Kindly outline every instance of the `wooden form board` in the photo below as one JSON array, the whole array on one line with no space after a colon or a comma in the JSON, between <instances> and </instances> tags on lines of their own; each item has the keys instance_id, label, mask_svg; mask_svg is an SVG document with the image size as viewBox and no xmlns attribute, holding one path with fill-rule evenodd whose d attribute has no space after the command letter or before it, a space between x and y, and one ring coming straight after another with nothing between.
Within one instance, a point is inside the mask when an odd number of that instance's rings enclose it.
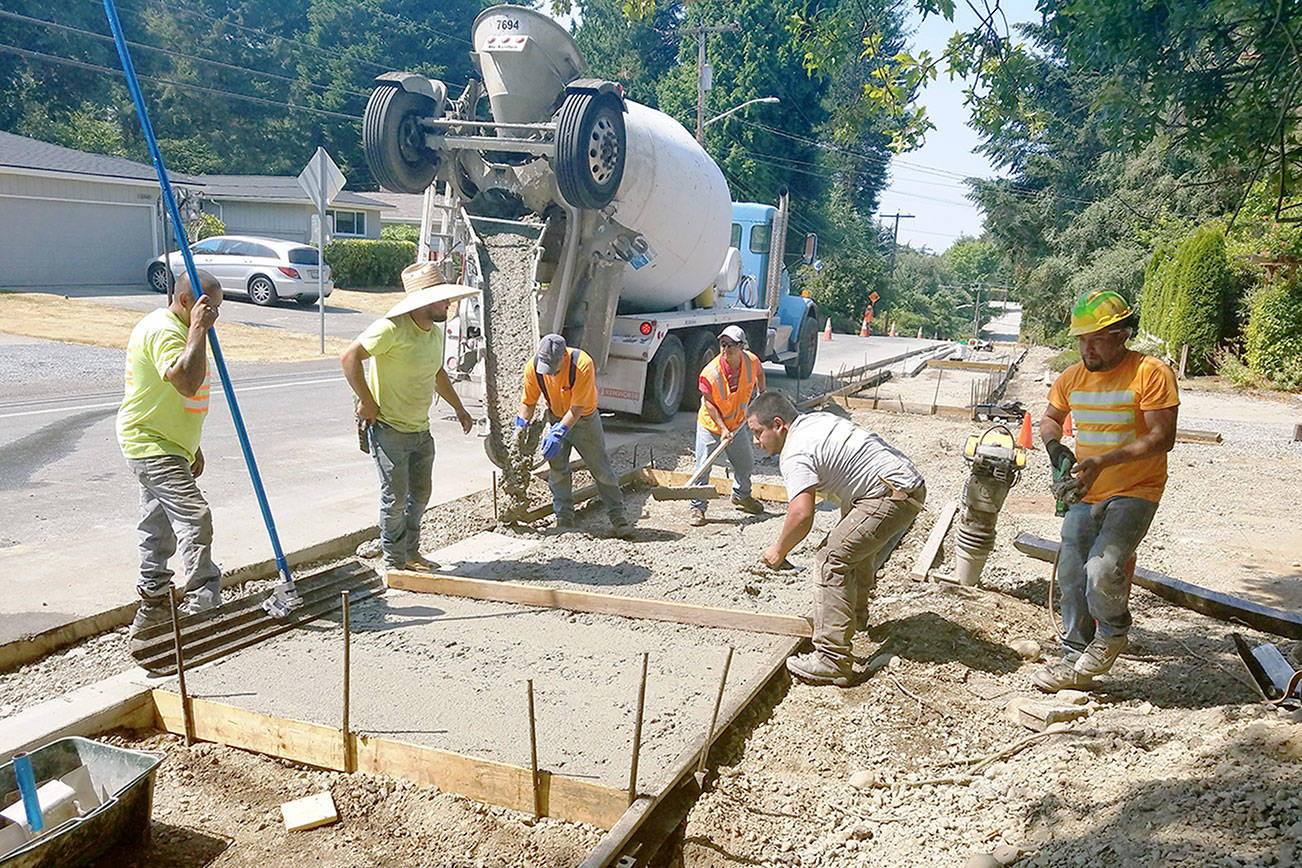
<instances>
[{"instance_id":1,"label":"wooden form board","mask_svg":"<svg viewBox=\"0 0 1302 868\"><path fill-rule=\"evenodd\" d=\"M1193 429L1177 429L1176 436L1176 441L1190 443L1219 444L1222 442L1222 437L1219 432Z\"/></svg>"},{"instance_id":2,"label":"wooden form board","mask_svg":"<svg viewBox=\"0 0 1302 868\"><path fill-rule=\"evenodd\" d=\"M921 415L933 415L970 420L972 416L972 408L953 405L933 405L917 403L902 402L892 398L873 398L853 396L836 399L849 409L871 409L880 411Z\"/></svg>"},{"instance_id":3,"label":"wooden form board","mask_svg":"<svg viewBox=\"0 0 1302 868\"><path fill-rule=\"evenodd\" d=\"M929 359L925 365L929 368L937 368L980 371L1005 371L1008 367L1008 362L984 361L949 359Z\"/></svg>"},{"instance_id":4,"label":"wooden form board","mask_svg":"<svg viewBox=\"0 0 1302 868\"><path fill-rule=\"evenodd\" d=\"M944 539L953 521L959 507L958 501L949 501L942 507L939 517L933 526L912 570L912 575L922 578L926 578L941 550Z\"/></svg>"},{"instance_id":5,"label":"wooden form board","mask_svg":"<svg viewBox=\"0 0 1302 868\"><path fill-rule=\"evenodd\" d=\"M1262 631L1295 639L1302 639L1302 614L1275 608L1189 583L1151 570L1135 568L1134 583L1173 603L1221 620L1246 624ZM1013 542L1018 550L1035 558L1052 563L1057 557L1059 542L1040 538L1028 533L1022 533Z\"/></svg>"},{"instance_id":6,"label":"wooden form board","mask_svg":"<svg viewBox=\"0 0 1302 868\"><path fill-rule=\"evenodd\" d=\"M525 512L520 519L524 521L534 521L552 514L553 508L551 500ZM577 506L600 493L595 483L582 487L572 493L573 503ZM622 486L640 478L642 469L636 469L621 476L619 481Z\"/></svg>"},{"instance_id":7,"label":"wooden form board","mask_svg":"<svg viewBox=\"0 0 1302 868\"><path fill-rule=\"evenodd\" d=\"M195 738L335 771L352 770L401 778L492 804L528 813L535 811L530 769L418 745L350 733L345 758L343 730L324 725L278 717L198 698L190 698ZM540 769L540 799L542 814L610 829L620 818L629 805L627 790L565 778ZM152 692L158 728L176 734L185 733L179 694L155 688Z\"/></svg>"},{"instance_id":8,"label":"wooden form board","mask_svg":"<svg viewBox=\"0 0 1302 868\"><path fill-rule=\"evenodd\" d=\"M682 487L691 478L691 474L646 467L639 471L640 478L645 482L655 486ZM752 482L752 497L762 501L788 503L787 493L784 486L770 483ZM730 478L720 477L713 477L699 484L712 485L721 495L727 495L731 492L733 482Z\"/></svg>"},{"instance_id":9,"label":"wooden form board","mask_svg":"<svg viewBox=\"0 0 1302 868\"><path fill-rule=\"evenodd\" d=\"M802 616L697 605L665 600L635 597L404 570L390 570L387 575L388 586L394 589L574 611L663 621L701 626L803 637L812 635L810 621Z\"/></svg>"}]
</instances>

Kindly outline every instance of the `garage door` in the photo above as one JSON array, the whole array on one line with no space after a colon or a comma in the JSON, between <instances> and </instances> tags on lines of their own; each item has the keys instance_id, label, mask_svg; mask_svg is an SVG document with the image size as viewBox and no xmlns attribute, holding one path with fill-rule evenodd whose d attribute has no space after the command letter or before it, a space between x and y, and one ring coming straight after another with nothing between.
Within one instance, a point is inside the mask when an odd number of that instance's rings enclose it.
<instances>
[{"instance_id":1,"label":"garage door","mask_svg":"<svg viewBox=\"0 0 1302 868\"><path fill-rule=\"evenodd\" d=\"M96 285L107 286L131 285L145 287L146 264L152 254L152 207L136 205L66 202L0 196L0 286L9 289Z\"/></svg>"}]
</instances>

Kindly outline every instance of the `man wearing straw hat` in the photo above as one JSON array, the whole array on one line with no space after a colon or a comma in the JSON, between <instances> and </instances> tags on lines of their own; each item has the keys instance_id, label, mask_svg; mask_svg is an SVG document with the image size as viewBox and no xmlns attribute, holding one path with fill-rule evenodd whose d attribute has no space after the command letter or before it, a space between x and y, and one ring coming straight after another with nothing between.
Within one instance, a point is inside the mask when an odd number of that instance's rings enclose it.
<instances>
[{"instance_id":1,"label":"man wearing straw hat","mask_svg":"<svg viewBox=\"0 0 1302 868\"><path fill-rule=\"evenodd\" d=\"M444 325L452 304L478 291L469 287L444 283L434 263L417 263L403 270L403 284L407 296L371 325L340 355L344 374L357 399L356 414L366 427L367 439L380 479L380 541L386 568L430 569L436 566L421 556L419 549L420 521L431 495L434 452L429 416L435 392L453 408L464 433L471 433L473 422L443 369ZM364 369L364 360L371 359L369 369Z\"/></svg>"}]
</instances>

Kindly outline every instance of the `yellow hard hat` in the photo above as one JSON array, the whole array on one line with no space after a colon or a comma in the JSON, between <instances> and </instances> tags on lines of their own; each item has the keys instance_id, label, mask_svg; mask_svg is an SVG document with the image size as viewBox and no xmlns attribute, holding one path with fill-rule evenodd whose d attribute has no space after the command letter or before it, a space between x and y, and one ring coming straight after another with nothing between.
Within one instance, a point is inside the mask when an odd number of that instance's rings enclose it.
<instances>
[{"instance_id":1,"label":"yellow hard hat","mask_svg":"<svg viewBox=\"0 0 1302 868\"><path fill-rule=\"evenodd\" d=\"M1132 315L1132 309L1119 293L1109 290L1093 290L1081 295L1076 301L1072 311L1069 332L1070 336L1079 336L1093 333L1126 319Z\"/></svg>"}]
</instances>

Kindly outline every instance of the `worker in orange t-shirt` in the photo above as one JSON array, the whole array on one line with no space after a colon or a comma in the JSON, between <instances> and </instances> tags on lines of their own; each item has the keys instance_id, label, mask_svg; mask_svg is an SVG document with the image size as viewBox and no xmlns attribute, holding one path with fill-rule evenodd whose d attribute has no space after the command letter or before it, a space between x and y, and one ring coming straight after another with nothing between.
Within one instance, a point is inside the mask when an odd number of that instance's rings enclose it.
<instances>
[{"instance_id":1,"label":"worker in orange t-shirt","mask_svg":"<svg viewBox=\"0 0 1302 868\"><path fill-rule=\"evenodd\" d=\"M1130 576L1126 566L1151 524L1167 480L1167 455L1175 443L1179 397L1173 370L1159 359L1128 349L1125 342L1135 333L1138 318L1120 294L1105 289L1087 292L1074 303L1069 334L1077 338L1082 360L1066 369L1054 382L1039 430L1052 465L1069 459L1078 502L1070 506L1063 521L1057 571L1064 630L1062 657L1033 674L1033 682L1044 692L1089 688L1095 678L1109 671L1126 644L1131 621L1128 603ZM1074 457L1060 441L1068 412L1075 426L1077 451Z\"/></svg>"},{"instance_id":2,"label":"worker in orange t-shirt","mask_svg":"<svg viewBox=\"0 0 1302 868\"><path fill-rule=\"evenodd\" d=\"M551 490L557 531L564 532L575 528L570 461L571 449L577 449L602 498L615 536L625 538L631 536L633 528L624 515L622 494L605 446L595 383L595 366L591 357L579 348L568 348L563 336L551 333L542 338L533 359L527 363L523 375L523 391L515 422L517 437L523 437L540 399L546 402L549 424L542 442L543 457L549 461L549 486Z\"/></svg>"},{"instance_id":3,"label":"worker in orange t-shirt","mask_svg":"<svg viewBox=\"0 0 1302 868\"><path fill-rule=\"evenodd\" d=\"M751 399L765 389L765 375L759 358L747 349L745 332L738 325L728 325L719 335L720 353L703 368L698 383L701 399L696 428L695 445L695 470L700 472L711 454L724 439L728 442L725 451L734 474L731 502L744 512L754 515L763 514L765 508L751 495L751 477L753 462L751 438L746 425L746 411ZM697 527L705 524L706 500L692 500L690 506L690 524Z\"/></svg>"}]
</instances>

